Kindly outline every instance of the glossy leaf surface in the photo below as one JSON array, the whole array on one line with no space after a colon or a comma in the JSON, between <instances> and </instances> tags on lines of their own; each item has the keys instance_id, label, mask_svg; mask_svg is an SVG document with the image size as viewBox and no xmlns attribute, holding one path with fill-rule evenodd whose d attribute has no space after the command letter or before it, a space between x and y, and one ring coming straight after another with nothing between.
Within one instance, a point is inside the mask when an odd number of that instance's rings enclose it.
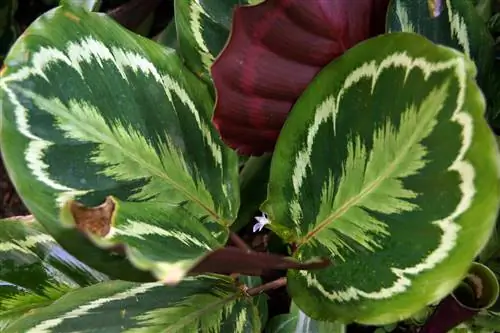
<instances>
[{"instance_id":1,"label":"glossy leaf surface","mask_svg":"<svg viewBox=\"0 0 500 333\"><path fill-rule=\"evenodd\" d=\"M442 299L461 281L473 259L486 243L494 227L499 204L499 155L495 139L484 118L485 102L474 80L476 70L470 59L450 48L441 47L418 35L409 33L395 33L372 39L358 45L325 68L314 80L295 106L280 136L272 162L268 199L261 209L269 215L269 228L296 245L295 258L303 260L313 257L329 257L334 264L322 270L310 271L288 271L288 288L294 302L308 315L315 319L349 321L372 324L388 324L408 317L426 305Z\"/></svg>"},{"instance_id":2,"label":"glossy leaf surface","mask_svg":"<svg viewBox=\"0 0 500 333\"><path fill-rule=\"evenodd\" d=\"M57 285L61 283L66 285L75 287L91 285L107 279L105 275L94 270L74 258L58 245L52 237L43 230L42 226L32 219L1 219L0 224L0 280L37 293L42 293L45 288Z\"/></svg>"},{"instance_id":3,"label":"glossy leaf surface","mask_svg":"<svg viewBox=\"0 0 500 333\"><path fill-rule=\"evenodd\" d=\"M292 302L290 312L289 314L284 314L273 317L266 326L265 333L293 333L291 332L300 333L346 333L346 326L347 325L335 322L323 322L314 320L306 315Z\"/></svg>"},{"instance_id":4,"label":"glossy leaf surface","mask_svg":"<svg viewBox=\"0 0 500 333\"><path fill-rule=\"evenodd\" d=\"M257 308L251 298L246 297L230 278L222 276L206 276L187 278L175 287L168 287L158 283L139 284L121 281L112 281L89 287L68 294L47 308L36 310L8 327L4 332L24 332L29 333L52 332L97 331L113 333L167 332L260 333L260 322Z\"/></svg>"},{"instance_id":5,"label":"glossy leaf surface","mask_svg":"<svg viewBox=\"0 0 500 333\"><path fill-rule=\"evenodd\" d=\"M227 40L230 33L233 12L236 6L241 5L254 4L262 2L262 0L174 0L176 30L178 34L179 51L181 55L185 60L188 67L206 82L211 83L210 68L215 59L223 48Z\"/></svg>"},{"instance_id":6,"label":"glossy leaf surface","mask_svg":"<svg viewBox=\"0 0 500 333\"><path fill-rule=\"evenodd\" d=\"M494 57L494 41L485 23L470 0L396 0L391 2L388 10L387 27L387 32L412 32L420 34L428 38L433 42L454 48L464 53L474 61L478 70L478 75L477 79L487 98L487 115L492 120L500 111L500 99L496 98L500 87L500 77L496 78L492 76Z\"/></svg>"},{"instance_id":7,"label":"glossy leaf surface","mask_svg":"<svg viewBox=\"0 0 500 333\"><path fill-rule=\"evenodd\" d=\"M329 1L273 0L268 0L257 6L243 6L236 9L233 17L231 37L226 47L212 67L212 73L217 95L214 121L225 142L241 154L256 155L272 151L284 122L292 106L316 74L327 64L346 50L380 31L379 27L384 26L384 15L380 21L380 12L384 13L388 0L359 0L354 3L349 0Z\"/></svg>"},{"instance_id":8,"label":"glossy leaf surface","mask_svg":"<svg viewBox=\"0 0 500 333\"><path fill-rule=\"evenodd\" d=\"M2 154L9 174L29 210L63 246L96 268L123 279L142 280L147 279L128 267L121 257L93 249L77 229L84 232L101 247L116 249L116 245L125 244L124 251L135 267L152 272L156 278L174 283L178 281L207 253L223 246L227 238L229 225L235 220L239 205L237 154L224 146L210 121L213 105L205 86L183 66L175 52L129 32L103 14L91 13L81 8L59 7L39 18L15 44L6 60L6 68L0 81L3 105Z\"/></svg>"},{"instance_id":9,"label":"glossy leaf surface","mask_svg":"<svg viewBox=\"0 0 500 333\"><path fill-rule=\"evenodd\" d=\"M0 328L7 323L17 318L32 309L48 305L56 299L73 289L98 283L107 280L106 276L92 269L74 258L61 248L50 235L48 235L38 223L29 218L16 218L0 220Z\"/></svg>"}]
</instances>

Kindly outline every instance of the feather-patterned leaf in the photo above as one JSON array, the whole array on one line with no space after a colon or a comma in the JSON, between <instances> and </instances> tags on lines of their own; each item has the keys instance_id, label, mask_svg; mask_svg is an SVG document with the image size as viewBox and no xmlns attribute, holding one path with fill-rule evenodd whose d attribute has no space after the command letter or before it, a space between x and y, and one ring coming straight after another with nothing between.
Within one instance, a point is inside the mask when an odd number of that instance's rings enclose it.
<instances>
[{"instance_id":1,"label":"feather-patterned leaf","mask_svg":"<svg viewBox=\"0 0 500 333\"><path fill-rule=\"evenodd\" d=\"M99 270L120 278L143 281L149 277L125 265L122 258L93 248L77 229L84 232L100 247L114 249L122 243L128 257L135 267L152 272L156 278L175 283L207 253L223 246L227 239L229 227L236 217L239 205L238 163L236 154L223 145L210 121L213 105L209 94L203 83L187 70L173 51L127 31L105 15L67 6L51 10L33 23L13 47L6 60L6 67L0 80L0 88L3 106L1 141L3 158L10 176L28 208L53 236L72 253Z\"/></svg>"},{"instance_id":2,"label":"feather-patterned leaf","mask_svg":"<svg viewBox=\"0 0 500 333\"><path fill-rule=\"evenodd\" d=\"M450 48L439 46L418 35L409 33L395 33L365 41L348 51L319 74L296 104L280 136L272 162L268 198L261 210L268 212L270 223L266 226L297 246L293 257L302 260L317 256L330 258L333 264L325 269L313 271L288 271L288 287L294 301L307 315L318 320L338 319L344 322L354 321L371 324L388 324L409 316L425 306L444 297L461 281L473 259L486 243L494 227L499 205L499 155L495 139L484 118L485 102L474 80L476 70L469 58Z\"/></svg>"},{"instance_id":3,"label":"feather-patterned leaf","mask_svg":"<svg viewBox=\"0 0 500 333\"><path fill-rule=\"evenodd\" d=\"M0 328L7 322L17 318L32 309L48 305L56 299L73 289L91 285L107 280L105 275L94 270L77 260L61 248L51 236L47 234L39 224L30 217L20 217L0 220Z\"/></svg>"},{"instance_id":4,"label":"feather-patterned leaf","mask_svg":"<svg viewBox=\"0 0 500 333\"><path fill-rule=\"evenodd\" d=\"M49 307L36 310L9 326L4 333L15 332L37 333L85 331L115 333L191 332L208 333L261 333L261 326L257 307L252 298L246 296L229 277L213 275L188 277L175 287L168 287L158 283L141 284L119 281L112 281L78 290L63 297Z\"/></svg>"},{"instance_id":5,"label":"feather-patterned leaf","mask_svg":"<svg viewBox=\"0 0 500 333\"><path fill-rule=\"evenodd\" d=\"M258 155L272 151L284 122L294 103L314 77L324 66L354 45L380 32L380 27L384 26L384 19L380 20L380 12L384 13L389 0L358 0L354 3L350 0L323 1L281 0L268 0L256 6L241 6L235 10L232 25L231 36L226 46L212 66L212 74L217 96L214 121L224 141L242 155Z\"/></svg>"}]
</instances>

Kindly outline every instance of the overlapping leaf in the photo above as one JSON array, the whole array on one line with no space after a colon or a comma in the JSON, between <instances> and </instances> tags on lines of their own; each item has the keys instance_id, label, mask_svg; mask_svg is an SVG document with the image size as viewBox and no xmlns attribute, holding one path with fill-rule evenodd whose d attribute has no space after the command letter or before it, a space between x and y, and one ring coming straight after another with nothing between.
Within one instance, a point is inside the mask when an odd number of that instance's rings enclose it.
<instances>
[{"instance_id":1,"label":"overlapping leaf","mask_svg":"<svg viewBox=\"0 0 500 333\"><path fill-rule=\"evenodd\" d=\"M264 0L226 0L222 1L216 0L174 0L175 12L175 23L178 34L179 52L185 60L188 67L205 81L211 83L210 68L215 59L223 48L227 40L230 33L233 11L237 5L257 4Z\"/></svg>"},{"instance_id":2,"label":"overlapping leaf","mask_svg":"<svg viewBox=\"0 0 500 333\"><path fill-rule=\"evenodd\" d=\"M256 155L272 151L284 122L292 106L316 74L328 63L356 44L379 32L384 22L388 0L359 0L354 3L349 0L327 1L275 0L268 0L257 6L243 6L235 9L230 40L212 67L212 73L217 95L214 121L225 142L241 154Z\"/></svg>"},{"instance_id":3,"label":"overlapping leaf","mask_svg":"<svg viewBox=\"0 0 500 333\"><path fill-rule=\"evenodd\" d=\"M31 25L23 37L16 42L6 60L6 68L0 81L3 106L2 152L8 173L30 211L63 246L99 270L125 279L144 280L148 276L137 276L138 272L125 265L124 259L90 247L88 241L75 228L85 232L102 247L116 249L117 244L125 244L125 252L136 267L152 272L156 278L176 282L207 253L222 246L227 239L228 227L235 219L239 204L237 156L223 145L210 121L213 104L205 86L186 69L173 51L128 32L108 17L79 8L59 7L44 15Z\"/></svg>"},{"instance_id":4,"label":"overlapping leaf","mask_svg":"<svg viewBox=\"0 0 500 333\"><path fill-rule=\"evenodd\" d=\"M471 262L485 244L494 227L500 199L498 149L494 137L484 119L485 101L474 80L476 71L473 63L466 57L452 49L439 46L416 34L396 33L372 39L356 46L321 72L296 104L280 136L272 162L268 199L261 209L269 214L269 228L296 245L295 257L300 260L317 256L330 258L334 264L326 269L314 271L288 271L288 287L294 301L308 315L317 320L334 319L374 324L387 324L404 318L451 292L465 274Z\"/></svg>"},{"instance_id":5,"label":"overlapping leaf","mask_svg":"<svg viewBox=\"0 0 500 333\"><path fill-rule=\"evenodd\" d=\"M36 310L8 327L4 332L24 332L28 333L53 332L98 331L110 333L170 332L231 333L261 333L261 327L257 308L252 299L245 296L229 277L209 275L187 278L175 287L167 287L159 283L140 284L118 281L107 282L76 291L63 297L49 307Z\"/></svg>"},{"instance_id":6,"label":"overlapping leaf","mask_svg":"<svg viewBox=\"0 0 500 333\"><path fill-rule=\"evenodd\" d=\"M335 322L321 322L312 319L306 315L292 302L290 313L276 316L271 319L265 329L265 333L289 333L293 332L298 333L346 333L346 326L347 325Z\"/></svg>"},{"instance_id":7,"label":"overlapping leaf","mask_svg":"<svg viewBox=\"0 0 500 333\"><path fill-rule=\"evenodd\" d=\"M494 41L484 21L478 13L471 1L467 0L395 0L390 3L387 20L387 32L394 32L401 31L418 33L437 43L452 47L464 53L474 61L478 70L478 83L487 96L487 116L491 119L495 118L500 111L500 99L496 97L500 84L500 77L496 78L492 76L494 60Z\"/></svg>"},{"instance_id":8,"label":"overlapping leaf","mask_svg":"<svg viewBox=\"0 0 500 333\"><path fill-rule=\"evenodd\" d=\"M0 220L0 327L14 319L35 308L46 306L72 289L91 285L107 280L106 276L90 268L77 260L61 248L50 235L44 232L40 225L31 218L27 219L16 218Z\"/></svg>"}]
</instances>

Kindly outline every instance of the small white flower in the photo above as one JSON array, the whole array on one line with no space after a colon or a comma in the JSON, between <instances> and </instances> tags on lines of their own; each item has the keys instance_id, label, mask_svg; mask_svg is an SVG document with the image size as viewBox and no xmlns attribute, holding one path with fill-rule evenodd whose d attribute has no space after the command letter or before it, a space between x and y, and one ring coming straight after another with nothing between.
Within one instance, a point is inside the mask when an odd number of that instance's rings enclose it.
<instances>
[{"instance_id":1,"label":"small white flower","mask_svg":"<svg viewBox=\"0 0 500 333\"><path fill-rule=\"evenodd\" d=\"M257 222L253 227L253 231L254 233L260 231L264 228L264 226L270 223L268 219L267 214L263 212L262 215L263 216L258 216L254 217Z\"/></svg>"}]
</instances>

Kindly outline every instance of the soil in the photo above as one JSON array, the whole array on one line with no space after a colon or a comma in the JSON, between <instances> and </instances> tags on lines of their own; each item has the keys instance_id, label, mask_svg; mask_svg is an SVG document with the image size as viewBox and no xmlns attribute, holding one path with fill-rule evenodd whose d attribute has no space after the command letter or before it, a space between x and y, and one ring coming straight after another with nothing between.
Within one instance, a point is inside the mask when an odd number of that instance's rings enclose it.
<instances>
[{"instance_id":1,"label":"soil","mask_svg":"<svg viewBox=\"0 0 500 333\"><path fill-rule=\"evenodd\" d=\"M28 210L27 210L16 191L9 178L6 171L2 160L0 158L0 200L1 198L0 207L0 218L29 214Z\"/></svg>"}]
</instances>

